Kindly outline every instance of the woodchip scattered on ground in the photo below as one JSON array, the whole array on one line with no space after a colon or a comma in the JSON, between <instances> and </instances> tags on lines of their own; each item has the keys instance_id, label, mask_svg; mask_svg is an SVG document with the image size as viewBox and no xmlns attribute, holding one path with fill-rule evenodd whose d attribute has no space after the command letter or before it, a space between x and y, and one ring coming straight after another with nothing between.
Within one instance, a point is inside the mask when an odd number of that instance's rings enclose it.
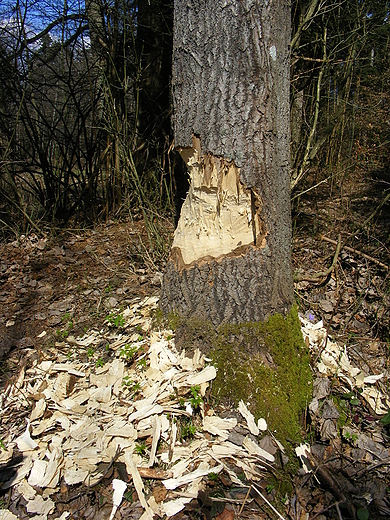
<instances>
[{"instance_id":1,"label":"woodchip scattered on ground","mask_svg":"<svg viewBox=\"0 0 390 520\"><path fill-rule=\"evenodd\" d=\"M386 242L378 232L376 246L367 241L367 229L348 236L341 221L328 216L333 212L340 216L345 201L342 196L334 199L332 208L301 201L295 221L301 220L294 238L294 267L307 275L326 269L332 262L335 245L321 239L321 234L336 242L339 231L352 251L342 249L332 274L318 283L303 280L296 285L304 336L313 356L314 395L302 424L306 445L296 446L302 465L294 474L286 473L293 456L288 447L280 444L276 432L267 431L264 421L254 422L245 407L212 409L206 395L214 370L199 354L191 358L175 351L173 332L151 328L151 312L157 301L162 274L152 262L144 263L145 241L141 226L110 222L91 231L69 231L57 237L38 237L31 235L0 245L1 312L0 317L1 394L0 509L0 518L103 518L135 518L170 515L177 519L198 518L225 520L236 518L319 518L390 518L388 465L390 460L388 427L381 422L388 412L388 353L386 343L389 318L389 276L386 261ZM348 230L360 210L345 212ZM346 194L352 206L353 194Z\"/></svg>"}]
</instances>

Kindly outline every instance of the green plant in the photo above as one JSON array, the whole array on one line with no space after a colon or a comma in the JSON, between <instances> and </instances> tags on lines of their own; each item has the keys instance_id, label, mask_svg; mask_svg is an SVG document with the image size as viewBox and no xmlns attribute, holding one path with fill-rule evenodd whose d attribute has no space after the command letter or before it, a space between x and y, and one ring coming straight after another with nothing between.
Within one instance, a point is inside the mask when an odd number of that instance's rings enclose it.
<instances>
[{"instance_id":1,"label":"green plant","mask_svg":"<svg viewBox=\"0 0 390 520\"><path fill-rule=\"evenodd\" d=\"M359 437L358 434L347 432L349 431L344 431L343 433L343 437L347 440L352 440L350 441L355 442L357 441Z\"/></svg>"},{"instance_id":2,"label":"green plant","mask_svg":"<svg viewBox=\"0 0 390 520\"><path fill-rule=\"evenodd\" d=\"M141 389L141 386L139 382L135 382L129 377L131 376L124 376L122 382L122 386L128 388L132 393L131 398L132 398L137 394L138 394Z\"/></svg>"},{"instance_id":3,"label":"green plant","mask_svg":"<svg viewBox=\"0 0 390 520\"><path fill-rule=\"evenodd\" d=\"M132 360L139 349L139 347L133 345L127 344L121 348L120 352L120 356L125 358L128 362Z\"/></svg>"},{"instance_id":4,"label":"green plant","mask_svg":"<svg viewBox=\"0 0 390 520\"><path fill-rule=\"evenodd\" d=\"M265 489L267 490L265 491L269 494L272 493L272 492L275 488L276 487L272 484L268 484Z\"/></svg>"},{"instance_id":5,"label":"green plant","mask_svg":"<svg viewBox=\"0 0 390 520\"><path fill-rule=\"evenodd\" d=\"M99 357L96 362L96 364L95 364L97 368L100 367L104 366L105 362L103 358Z\"/></svg>"},{"instance_id":6,"label":"green plant","mask_svg":"<svg viewBox=\"0 0 390 520\"><path fill-rule=\"evenodd\" d=\"M195 425L191 422L182 427L181 434L183 439L193 438L197 430Z\"/></svg>"},{"instance_id":7,"label":"green plant","mask_svg":"<svg viewBox=\"0 0 390 520\"><path fill-rule=\"evenodd\" d=\"M390 409L387 414L380 419L380 421L382 424L387 426L390 425Z\"/></svg>"},{"instance_id":8,"label":"green plant","mask_svg":"<svg viewBox=\"0 0 390 520\"><path fill-rule=\"evenodd\" d=\"M146 368L147 364L146 359L144 358L142 358L138 360L137 365L138 367L142 369Z\"/></svg>"},{"instance_id":9,"label":"green plant","mask_svg":"<svg viewBox=\"0 0 390 520\"><path fill-rule=\"evenodd\" d=\"M7 449L2 439L0 437L0 448L6 451Z\"/></svg>"},{"instance_id":10,"label":"green plant","mask_svg":"<svg viewBox=\"0 0 390 520\"><path fill-rule=\"evenodd\" d=\"M91 347L89 347L87 351L87 356L88 358L92 358L93 357L95 353L95 349L94 349Z\"/></svg>"},{"instance_id":11,"label":"green plant","mask_svg":"<svg viewBox=\"0 0 390 520\"><path fill-rule=\"evenodd\" d=\"M106 292L104 293L110 293L112 291L112 287L111 285L107 285L109 286L105 287L104 291Z\"/></svg>"},{"instance_id":12,"label":"green plant","mask_svg":"<svg viewBox=\"0 0 390 520\"><path fill-rule=\"evenodd\" d=\"M64 314L64 315L61 319L62 323L66 323L66 328L63 330L59 329L58 328L56 332L57 336L61 339L65 339L68 337L69 333L73 328L73 321L69 319L71 316L69 312L68 312Z\"/></svg>"},{"instance_id":13,"label":"green plant","mask_svg":"<svg viewBox=\"0 0 390 520\"><path fill-rule=\"evenodd\" d=\"M63 330L57 329L56 332L57 336L61 339L66 339L68 337L69 333L67 330Z\"/></svg>"},{"instance_id":14,"label":"green plant","mask_svg":"<svg viewBox=\"0 0 390 520\"><path fill-rule=\"evenodd\" d=\"M357 518L360 520L368 520L370 515L369 516L369 511L365 508L359 508L357 511Z\"/></svg>"},{"instance_id":15,"label":"green plant","mask_svg":"<svg viewBox=\"0 0 390 520\"><path fill-rule=\"evenodd\" d=\"M140 455L144 456L146 451L146 445L143 443L137 443L134 449L135 453L139 454Z\"/></svg>"},{"instance_id":16,"label":"green plant","mask_svg":"<svg viewBox=\"0 0 390 520\"><path fill-rule=\"evenodd\" d=\"M117 328L122 327L124 326L125 322L124 317L123 319L123 314L119 314L111 313L104 319L109 322L108 323Z\"/></svg>"},{"instance_id":17,"label":"green plant","mask_svg":"<svg viewBox=\"0 0 390 520\"><path fill-rule=\"evenodd\" d=\"M125 500L130 501L128 502L133 503L133 492L132 490L128 490L123 496Z\"/></svg>"},{"instance_id":18,"label":"green plant","mask_svg":"<svg viewBox=\"0 0 390 520\"><path fill-rule=\"evenodd\" d=\"M203 401L202 397L200 393L200 388L199 384L191 387L190 392L191 390L192 397L188 400L191 405L194 411L196 411L200 406Z\"/></svg>"},{"instance_id":19,"label":"green plant","mask_svg":"<svg viewBox=\"0 0 390 520\"><path fill-rule=\"evenodd\" d=\"M219 477L217 473L213 472L210 472L208 475L208 479L211 481L217 481Z\"/></svg>"}]
</instances>

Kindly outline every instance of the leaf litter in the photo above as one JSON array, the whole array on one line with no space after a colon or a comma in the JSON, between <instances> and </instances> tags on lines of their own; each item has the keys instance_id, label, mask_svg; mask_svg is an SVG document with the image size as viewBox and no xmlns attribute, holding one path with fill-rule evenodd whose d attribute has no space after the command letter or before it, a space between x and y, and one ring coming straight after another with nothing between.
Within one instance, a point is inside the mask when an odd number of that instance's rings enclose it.
<instances>
[{"instance_id":1,"label":"leaf litter","mask_svg":"<svg viewBox=\"0 0 390 520\"><path fill-rule=\"evenodd\" d=\"M119 499L113 486L114 479L128 485L114 516L136 520L146 514L134 486L131 471L134 460L142 485L141 489L153 512L159 506L163 516L184 507L176 518L193 518L191 512L220 520L237 517L254 518L279 517L277 513L265 513L261 491L285 461L282 445L267 428L264 420L258 420L259 436L252 434L246 419L230 410L222 412L221 418L206 406L191 416L191 394L188 384L195 385L197 381L176 381L177 389L169 408L162 400L150 404L163 406L163 411L129 422L129 416L141 409L163 383L159 378L163 371L166 393L172 377L194 370L194 377L209 365L201 359L181 357L179 366L169 357L174 341L166 331L152 341L150 327L150 309L142 309L145 302L134 296L150 294L150 287L138 286L146 271L128 265L128 225L103 226L102 231L73 236L66 244L65 271L56 267L56 255L48 255L42 251L51 245L28 239L3 246L0 269L3 283L2 340L0 344L0 357L11 350L12 364L19 357L18 373L4 386L1 395L0 458L1 480L5 482L17 477L21 480L2 492L1 518L81 518L108 519ZM294 491L277 508L291 518L368 518L390 518L388 469L389 457L387 426L389 422L387 381L386 356L379 357L378 341L369 340L360 363L356 363L356 350L336 344L328 332L351 315L332 295L338 284L331 277L325 299L332 301L334 316L321 298L322 316L328 324L310 322L310 334L303 319L302 328L313 357L314 395L309 407L305 429L309 436L300 456L311 473L303 473L295 480ZM213 472L170 491L160 482L204 470L200 455L205 453L208 442ZM77 316L76 327L85 322L88 333L79 335L66 332L54 348L47 348L51 338L50 327L60 324L62 332L66 329L65 315ZM88 317L91 306L106 308L114 317L123 319L123 326L93 329ZM222 509L216 510L217 499L212 496L213 510L207 492L216 470L222 464L218 477L225 486ZM243 442L246 436L277 459L276 464L248 454ZM104 367L95 365L96 355L88 363L74 361L78 356L84 360L89 349L101 353L105 345L109 345ZM364 312L376 312L375 302L364 308L350 325L358 332L365 323ZM29 484L30 477L46 479L54 486L53 467L60 476L57 486L45 488ZM355 300L354 280L350 276L341 300L350 306ZM182 440L180 424L191 420L196 426L194 437ZM114 258L118 269L108 271L96 262L96 255L105 259ZM139 366L119 353L134 345ZM148 371L149 379L143 388L137 389L139 373ZM169 342L169 349L151 353L151 344ZM23 436L25 441L38 444L38 448L17 447ZM104 475L94 487L88 487L87 481ZM267 487L267 496L273 500L276 494ZM166 370L162 369L162 358L168 358ZM34 303L26 314L25 301ZM114 308L119 299L122 306L120 313ZM69 481L77 484L66 484L64 476L66 469ZM67 297L60 292L66 283ZM305 294L313 306L311 293Z\"/></svg>"}]
</instances>

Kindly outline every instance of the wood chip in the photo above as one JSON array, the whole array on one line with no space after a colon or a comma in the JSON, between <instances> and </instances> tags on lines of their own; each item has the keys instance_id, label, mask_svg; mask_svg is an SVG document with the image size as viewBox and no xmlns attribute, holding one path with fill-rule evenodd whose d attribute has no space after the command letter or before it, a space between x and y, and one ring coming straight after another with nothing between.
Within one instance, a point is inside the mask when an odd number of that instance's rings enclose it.
<instances>
[{"instance_id":1,"label":"wood chip","mask_svg":"<svg viewBox=\"0 0 390 520\"><path fill-rule=\"evenodd\" d=\"M147 514L147 517L153 520L153 512L147 502L144 494L144 490L143 483L132 455L129 450L126 450L125 455L125 462L127 471L132 477L134 486L141 504Z\"/></svg>"},{"instance_id":2,"label":"wood chip","mask_svg":"<svg viewBox=\"0 0 390 520\"><path fill-rule=\"evenodd\" d=\"M216 370L214 366L210 365L205 368L200 372L192 374L188 376L187 381L190 386L199 385L203 383L208 382L216 378Z\"/></svg>"},{"instance_id":3,"label":"wood chip","mask_svg":"<svg viewBox=\"0 0 390 520\"><path fill-rule=\"evenodd\" d=\"M233 429L237 425L237 421L235 418L227 419L223 419L217 416L205 416L203 422L203 430L208 432L214 435L221 437L225 440L229 437L229 430Z\"/></svg>"},{"instance_id":4,"label":"wood chip","mask_svg":"<svg viewBox=\"0 0 390 520\"><path fill-rule=\"evenodd\" d=\"M0 520L18 520L18 517L8 510L4 509L0 509Z\"/></svg>"},{"instance_id":5,"label":"wood chip","mask_svg":"<svg viewBox=\"0 0 390 520\"><path fill-rule=\"evenodd\" d=\"M46 410L46 400L42 398L37 402L36 403L34 408L30 416L30 421L33 422L33 421L41 418L44 414Z\"/></svg>"},{"instance_id":6,"label":"wood chip","mask_svg":"<svg viewBox=\"0 0 390 520\"><path fill-rule=\"evenodd\" d=\"M159 414L163 411L163 407L159 405L146 405L145 407L140 409L133 413L128 417L128 422L133 422L140 419L145 418L151 415L158 414Z\"/></svg>"},{"instance_id":7,"label":"wood chip","mask_svg":"<svg viewBox=\"0 0 390 520\"><path fill-rule=\"evenodd\" d=\"M38 513L41 515L48 515L53 511L55 507L55 503L49 498L45 501L41 495L37 495L34 499L27 502L26 508L29 513Z\"/></svg>"},{"instance_id":8,"label":"wood chip","mask_svg":"<svg viewBox=\"0 0 390 520\"><path fill-rule=\"evenodd\" d=\"M158 442L159 442L161 433L161 420L159 416L155 414L153 422L153 437L148 466L151 467L153 466L155 461Z\"/></svg>"},{"instance_id":9,"label":"wood chip","mask_svg":"<svg viewBox=\"0 0 390 520\"><path fill-rule=\"evenodd\" d=\"M199 478L207 475L210 473L218 473L223 470L223 466L220 465L213 468L199 469L177 478L168 479L163 481L164 486L169 490L173 490L186 484L188 484Z\"/></svg>"},{"instance_id":10,"label":"wood chip","mask_svg":"<svg viewBox=\"0 0 390 520\"><path fill-rule=\"evenodd\" d=\"M66 372L70 375L72 375L80 377L85 377L86 373L84 371L80 371L78 365L73 365L65 363L61 364L62 363L56 363L51 367L51 371L54 372Z\"/></svg>"},{"instance_id":11,"label":"wood chip","mask_svg":"<svg viewBox=\"0 0 390 520\"><path fill-rule=\"evenodd\" d=\"M275 461L275 457L263 449L249 437L247 436L244 440L244 447L247 448L248 452L254 455L257 455L269 462L273 462Z\"/></svg>"},{"instance_id":12,"label":"wood chip","mask_svg":"<svg viewBox=\"0 0 390 520\"><path fill-rule=\"evenodd\" d=\"M259 429L255 422L254 417L250 411L248 409L244 402L241 399L238 406L238 410L245 419L247 423L248 427L250 431L253 435L258 436L259 434Z\"/></svg>"},{"instance_id":13,"label":"wood chip","mask_svg":"<svg viewBox=\"0 0 390 520\"><path fill-rule=\"evenodd\" d=\"M112 483L114 492L113 495L113 505L109 520L113 520L114 517L116 512L122 501L124 493L125 492L127 488L127 484L123 481L119 479L113 479Z\"/></svg>"},{"instance_id":14,"label":"wood chip","mask_svg":"<svg viewBox=\"0 0 390 520\"><path fill-rule=\"evenodd\" d=\"M34 450L38 448L38 444L32 439L29 431L30 425L30 421L27 421L27 426L25 432L19 437L15 440L17 444L20 451L24 452Z\"/></svg>"}]
</instances>

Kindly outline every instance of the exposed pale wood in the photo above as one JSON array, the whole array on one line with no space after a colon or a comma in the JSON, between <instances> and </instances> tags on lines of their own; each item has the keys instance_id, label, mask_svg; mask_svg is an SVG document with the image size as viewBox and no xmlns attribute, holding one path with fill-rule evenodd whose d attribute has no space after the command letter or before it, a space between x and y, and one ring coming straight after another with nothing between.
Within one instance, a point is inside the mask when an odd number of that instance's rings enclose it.
<instances>
[{"instance_id":1,"label":"exposed pale wood","mask_svg":"<svg viewBox=\"0 0 390 520\"><path fill-rule=\"evenodd\" d=\"M172 253L176 258L179 268L190 265L203 259L218 258L225 255L240 254L249 245L264 247L266 243L266 233L265 226L261 219L261 201L254 191L247 188L240 182L240 171L233 162L210 154L201 154L201 144L199 138L193 137L193 147L179 150L186 163L191 180L190 188L182 208L179 222L173 238Z\"/></svg>"},{"instance_id":2,"label":"exposed pale wood","mask_svg":"<svg viewBox=\"0 0 390 520\"><path fill-rule=\"evenodd\" d=\"M171 471L167 471L159 468L150 468L138 466L138 470L139 474L142 478L149 479L162 480L172 478L172 473Z\"/></svg>"}]
</instances>

